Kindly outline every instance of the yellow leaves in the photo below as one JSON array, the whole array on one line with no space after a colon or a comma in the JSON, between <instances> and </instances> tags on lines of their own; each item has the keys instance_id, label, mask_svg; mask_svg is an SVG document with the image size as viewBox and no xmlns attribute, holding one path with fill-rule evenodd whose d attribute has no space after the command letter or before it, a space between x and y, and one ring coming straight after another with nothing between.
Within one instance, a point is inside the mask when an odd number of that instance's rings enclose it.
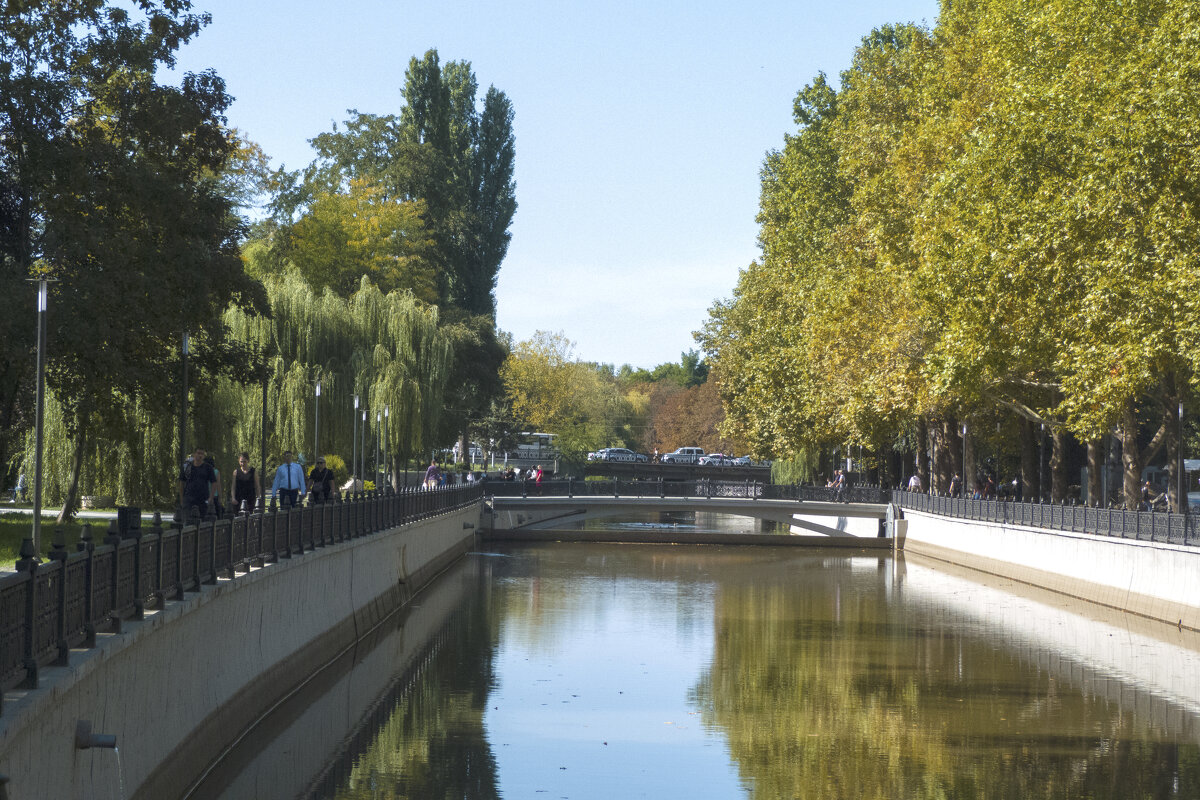
<instances>
[{"instance_id":1,"label":"yellow leaves","mask_svg":"<svg viewBox=\"0 0 1200 800\"><path fill-rule=\"evenodd\" d=\"M438 298L435 271L428 257L434 244L424 228L424 201L404 201L387 196L381 187L356 179L347 191L322 195L313 202L309 212L292 226L285 253L309 283L318 290L327 287L344 296L353 291L363 276L367 276L385 292L406 288L423 302L434 303Z\"/></svg>"}]
</instances>

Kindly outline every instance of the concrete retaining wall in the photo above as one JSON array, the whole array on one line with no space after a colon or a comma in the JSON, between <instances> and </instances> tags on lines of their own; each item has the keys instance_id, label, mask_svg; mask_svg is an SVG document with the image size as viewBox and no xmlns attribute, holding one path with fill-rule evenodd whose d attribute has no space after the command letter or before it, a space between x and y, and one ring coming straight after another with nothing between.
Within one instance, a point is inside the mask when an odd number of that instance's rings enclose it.
<instances>
[{"instance_id":1,"label":"concrete retaining wall","mask_svg":"<svg viewBox=\"0 0 1200 800\"><path fill-rule=\"evenodd\" d=\"M907 532L896 543L905 550L967 566L1189 629L1200 629L1200 548L1148 542L1079 533L1049 531L931 515L906 509Z\"/></svg>"},{"instance_id":2,"label":"concrete retaining wall","mask_svg":"<svg viewBox=\"0 0 1200 800\"><path fill-rule=\"evenodd\" d=\"M41 688L6 704L0 723L0 771L8 775L10 799L116 797L118 782L117 758L111 750L75 750L74 739L77 720L90 720L95 732L116 735L123 767L125 796L161 799L183 796L194 778L194 770L218 756L275 699L285 698L312 671L335 659L434 575L472 546L480 509L472 507L393 530L317 550L211 586L125 627L122 634L101 635L96 649L72 652L70 667L44 670Z\"/></svg>"}]
</instances>

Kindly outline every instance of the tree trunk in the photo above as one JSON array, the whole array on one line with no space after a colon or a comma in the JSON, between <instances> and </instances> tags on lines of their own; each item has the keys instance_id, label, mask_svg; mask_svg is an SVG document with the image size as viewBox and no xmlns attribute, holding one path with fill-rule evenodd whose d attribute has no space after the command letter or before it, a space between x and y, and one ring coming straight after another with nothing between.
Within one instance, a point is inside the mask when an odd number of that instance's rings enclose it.
<instances>
[{"instance_id":1,"label":"tree trunk","mask_svg":"<svg viewBox=\"0 0 1200 800\"><path fill-rule=\"evenodd\" d=\"M1100 439L1087 442L1088 485L1087 490L1087 505L1094 507L1100 507L1103 503L1104 491L1103 487L1105 460L1105 453L1104 440Z\"/></svg>"},{"instance_id":2,"label":"tree trunk","mask_svg":"<svg viewBox=\"0 0 1200 800\"><path fill-rule=\"evenodd\" d=\"M1121 444L1121 457L1123 469L1123 485L1124 507L1128 509L1134 509L1138 507L1140 496L1140 481L1142 465L1137 438L1137 423L1132 399L1126 403L1121 422L1116 432Z\"/></svg>"},{"instance_id":3,"label":"tree trunk","mask_svg":"<svg viewBox=\"0 0 1200 800\"><path fill-rule=\"evenodd\" d=\"M978 478L976 460L976 455L970 428L967 428L967 434L963 436L964 452L965 459L962 472L965 495L969 497L973 495Z\"/></svg>"},{"instance_id":4,"label":"tree trunk","mask_svg":"<svg viewBox=\"0 0 1200 800\"><path fill-rule=\"evenodd\" d=\"M1036 437L1038 429L1037 424L1023 417L1019 421L1019 430L1021 451L1020 460L1021 478L1023 493L1022 499L1029 502L1036 502L1039 494L1038 450Z\"/></svg>"},{"instance_id":5,"label":"tree trunk","mask_svg":"<svg viewBox=\"0 0 1200 800\"><path fill-rule=\"evenodd\" d=\"M919 478L922 488L928 492L932 487L932 478L927 457L928 453L927 449L929 445L928 426L927 422L924 418L920 418L917 423L917 445L915 455L915 471Z\"/></svg>"},{"instance_id":6,"label":"tree trunk","mask_svg":"<svg viewBox=\"0 0 1200 800\"><path fill-rule=\"evenodd\" d=\"M1067 433L1059 426L1054 426L1051 430L1051 453L1049 466L1051 475L1051 501L1057 503L1061 503L1066 499L1067 489L1067 448L1068 444Z\"/></svg>"},{"instance_id":7,"label":"tree trunk","mask_svg":"<svg viewBox=\"0 0 1200 800\"><path fill-rule=\"evenodd\" d=\"M945 494L948 489L952 472L951 453L951 448L947 439L947 423L943 422L930 425L933 436L934 484L933 488L936 494Z\"/></svg>"},{"instance_id":8,"label":"tree trunk","mask_svg":"<svg viewBox=\"0 0 1200 800\"><path fill-rule=\"evenodd\" d=\"M960 481L965 480L965 465L963 457L961 430L958 423L955 419L948 419L943 424L944 438L947 444L949 460L949 471L951 475L958 474Z\"/></svg>"},{"instance_id":9,"label":"tree trunk","mask_svg":"<svg viewBox=\"0 0 1200 800\"><path fill-rule=\"evenodd\" d=\"M82 422L77 425L75 436L75 444L72 455L70 480L65 498L56 522L59 526L65 524L71 520L78 509L79 497L79 485L86 444L86 427Z\"/></svg>"}]
</instances>

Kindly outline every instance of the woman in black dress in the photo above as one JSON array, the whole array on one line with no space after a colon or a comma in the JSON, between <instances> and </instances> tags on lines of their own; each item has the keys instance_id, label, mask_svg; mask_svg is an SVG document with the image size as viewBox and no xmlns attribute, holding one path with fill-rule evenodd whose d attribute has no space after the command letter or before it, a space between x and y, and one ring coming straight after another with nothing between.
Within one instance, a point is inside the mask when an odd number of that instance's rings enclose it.
<instances>
[{"instance_id":1,"label":"woman in black dress","mask_svg":"<svg viewBox=\"0 0 1200 800\"><path fill-rule=\"evenodd\" d=\"M234 513L252 513L256 510L258 499L262 494L260 480L254 467L250 466L248 452L242 452L239 457L239 464L231 482L231 507Z\"/></svg>"}]
</instances>

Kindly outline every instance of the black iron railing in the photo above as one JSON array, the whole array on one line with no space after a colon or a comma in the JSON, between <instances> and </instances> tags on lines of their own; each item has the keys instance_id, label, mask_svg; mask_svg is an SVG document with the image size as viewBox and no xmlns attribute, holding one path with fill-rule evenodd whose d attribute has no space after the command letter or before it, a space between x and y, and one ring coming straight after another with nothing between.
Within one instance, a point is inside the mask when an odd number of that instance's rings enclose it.
<instances>
[{"instance_id":1,"label":"black iron railing","mask_svg":"<svg viewBox=\"0 0 1200 800\"><path fill-rule=\"evenodd\" d=\"M1197 520L1195 514L1159 511L1142 511L995 500L980 500L930 495L895 489L892 493L892 502L903 508L957 518L1060 531L1076 532L1113 537L1193 546L1200 545L1197 535Z\"/></svg>"},{"instance_id":2,"label":"black iron railing","mask_svg":"<svg viewBox=\"0 0 1200 800\"><path fill-rule=\"evenodd\" d=\"M711 479L699 479L682 481L664 480L586 480L545 480L540 483L529 481L505 481L487 480L482 483L486 494L497 497L589 497L674 498L740 498L830 502L851 502L885 504L891 500L888 491L872 486L856 486L839 489L815 486L766 484L751 480L734 481Z\"/></svg>"},{"instance_id":3,"label":"black iron railing","mask_svg":"<svg viewBox=\"0 0 1200 800\"><path fill-rule=\"evenodd\" d=\"M483 494L482 486L470 484L427 491L411 488L398 492L369 492L341 502L253 514L164 528L159 514L147 530L133 526L122 532L114 519L101 543L95 541L87 524L74 552L68 551L62 531L57 529L48 561L35 561L31 540L26 540L15 572L0 575L0 690L37 687L39 669L48 665L67 665L70 648L94 646L97 632L120 632L122 621L141 619L147 609L161 608L167 599L179 599L222 577L233 578L253 567L477 504Z\"/></svg>"}]
</instances>

